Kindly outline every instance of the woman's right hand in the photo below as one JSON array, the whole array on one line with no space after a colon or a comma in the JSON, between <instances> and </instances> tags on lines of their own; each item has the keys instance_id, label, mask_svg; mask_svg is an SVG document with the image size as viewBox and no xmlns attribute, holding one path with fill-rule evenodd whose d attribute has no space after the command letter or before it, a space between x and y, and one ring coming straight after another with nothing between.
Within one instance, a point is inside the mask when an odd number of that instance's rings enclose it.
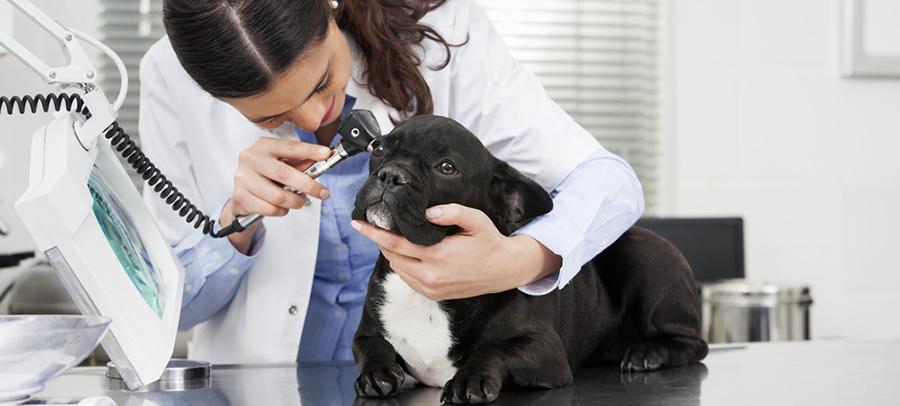
<instances>
[{"instance_id":1,"label":"woman's right hand","mask_svg":"<svg viewBox=\"0 0 900 406\"><path fill-rule=\"evenodd\" d=\"M221 227L229 226L235 217L256 213L269 217L285 216L290 209L298 209L303 207L307 195L327 199L331 193L321 184L301 171L316 161L327 159L331 154L331 150L324 146L296 141L261 136L252 146L240 152L238 167L234 176L234 193L224 207L219 220ZM243 232L229 235L229 240L238 251L246 254L252 241L252 237L260 222L256 222ZM301 193L298 194L285 190L283 186L288 186Z\"/></svg>"}]
</instances>

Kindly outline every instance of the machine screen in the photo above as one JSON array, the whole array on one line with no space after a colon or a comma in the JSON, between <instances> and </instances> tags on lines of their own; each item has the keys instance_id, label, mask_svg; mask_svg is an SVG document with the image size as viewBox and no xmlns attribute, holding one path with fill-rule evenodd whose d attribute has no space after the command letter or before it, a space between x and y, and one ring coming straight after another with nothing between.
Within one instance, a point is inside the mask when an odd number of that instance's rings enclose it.
<instances>
[{"instance_id":1,"label":"machine screen","mask_svg":"<svg viewBox=\"0 0 900 406\"><path fill-rule=\"evenodd\" d=\"M153 311L161 318L165 307L165 288L158 273L152 264L149 255L138 230L130 216L114 193L109 183L98 169L94 166L89 179L88 185L93 201L93 212L110 246L135 287Z\"/></svg>"}]
</instances>

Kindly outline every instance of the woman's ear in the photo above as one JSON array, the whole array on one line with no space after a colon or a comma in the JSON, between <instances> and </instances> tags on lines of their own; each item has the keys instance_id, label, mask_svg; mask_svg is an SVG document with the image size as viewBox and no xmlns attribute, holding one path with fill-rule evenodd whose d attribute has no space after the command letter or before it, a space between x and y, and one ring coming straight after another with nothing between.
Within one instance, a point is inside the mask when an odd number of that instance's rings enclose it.
<instances>
[{"instance_id":1,"label":"woman's ear","mask_svg":"<svg viewBox=\"0 0 900 406\"><path fill-rule=\"evenodd\" d=\"M489 214L495 225L502 234L508 235L535 217L551 212L553 206L552 197L539 184L525 176L507 163L496 158L490 188L491 210Z\"/></svg>"}]
</instances>

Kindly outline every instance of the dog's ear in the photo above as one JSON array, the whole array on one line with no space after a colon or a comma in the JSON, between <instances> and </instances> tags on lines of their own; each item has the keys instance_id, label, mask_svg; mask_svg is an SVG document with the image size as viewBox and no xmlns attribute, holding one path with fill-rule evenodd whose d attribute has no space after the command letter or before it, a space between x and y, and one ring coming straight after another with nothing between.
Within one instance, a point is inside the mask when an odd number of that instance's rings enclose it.
<instances>
[{"instance_id":1,"label":"dog's ear","mask_svg":"<svg viewBox=\"0 0 900 406\"><path fill-rule=\"evenodd\" d=\"M502 234L508 235L535 217L551 212L553 205L552 198L539 184L527 177L505 162L495 158L495 164L490 187L491 211L490 216L494 223Z\"/></svg>"}]
</instances>

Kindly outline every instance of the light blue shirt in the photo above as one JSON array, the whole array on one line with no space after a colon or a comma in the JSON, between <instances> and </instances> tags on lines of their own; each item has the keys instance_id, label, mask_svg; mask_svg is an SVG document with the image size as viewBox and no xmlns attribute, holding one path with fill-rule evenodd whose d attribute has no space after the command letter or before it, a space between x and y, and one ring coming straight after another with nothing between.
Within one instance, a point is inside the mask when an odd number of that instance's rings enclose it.
<instances>
[{"instance_id":1,"label":"light blue shirt","mask_svg":"<svg viewBox=\"0 0 900 406\"><path fill-rule=\"evenodd\" d=\"M318 178L331 192L331 198L322 202L319 241L311 296L297 359L303 361L352 360L351 343L360 319L369 277L380 252L374 243L351 228L350 217L356 194L368 176L368 154L360 154L349 159ZM644 204L641 186L631 167L621 158L601 148L578 165L552 192L554 207L551 212L534 220L514 233L530 235L563 259L560 271L518 289L528 294L541 295L565 286L577 273L583 265L607 247L636 222L643 212ZM179 245L175 249L187 272L181 319L179 329L185 330L210 318L227 306L237 291L244 274L252 267L258 247L264 242L264 227L259 227L254 239L254 247L249 256L237 252L226 239L204 238ZM298 130L300 140L315 143L315 135ZM342 116L351 108L353 101L349 96ZM333 148L340 140L339 134L332 143Z\"/></svg>"}]
</instances>

